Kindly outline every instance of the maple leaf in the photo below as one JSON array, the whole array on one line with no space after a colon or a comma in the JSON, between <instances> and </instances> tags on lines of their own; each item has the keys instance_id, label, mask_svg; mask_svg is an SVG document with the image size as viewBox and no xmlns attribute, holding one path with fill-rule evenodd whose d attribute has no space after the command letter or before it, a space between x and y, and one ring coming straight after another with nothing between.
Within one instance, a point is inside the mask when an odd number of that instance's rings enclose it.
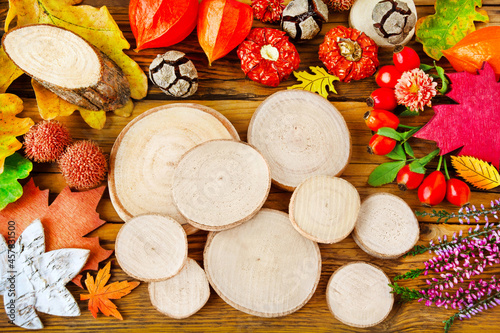
<instances>
[{"instance_id":1,"label":"maple leaf","mask_svg":"<svg viewBox=\"0 0 500 333\"><path fill-rule=\"evenodd\" d=\"M87 278L85 281L89 294L80 294L80 300L89 300L88 307L94 318L97 318L97 314L100 310L104 315L109 316L111 315L118 319L123 320L123 319L116 306L110 299L119 299L128 294L141 283L137 282L138 281L130 282L126 281L116 282L106 285L110 277L110 271L111 261L106 266L98 272L95 281L91 275L87 272Z\"/></svg>"},{"instance_id":2,"label":"maple leaf","mask_svg":"<svg viewBox=\"0 0 500 333\"><path fill-rule=\"evenodd\" d=\"M431 119L420 131L416 133L414 137L435 141L441 150L440 154L443 155L462 147L459 155L466 155L490 162L498 168L500 160L500 131L498 127L500 120L500 85L495 78L495 72L488 63L484 63L483 69L478 71L478 75L462 72L448 74L451 82L451 91L446 95L460 104L438 105L433 107L435 114Z\"/></svg>"},{"instance_id":3,"label":"maple leaf","mask_svg":"<svg viewBox=\"0 0 500 333\"><path fill-rule=\"evenodd\" d=\"M328 97L328 93L327 88L332 92L336 94L337 93L333 84L334 81L339 81L339 78L326 72L325 69L318 66L312 67L312 66L308 68L313 72L313 74L303 71L298 72L294 71L293 73L297 80L303 83L295 85L287 88L290 89L300 89L317 93L326 99Z\"/></svg>"},{"instance_id":4,"label":"maple leaf","mask_svg":"<svg viewBox=\"0 0 500 333\"><path fill-rule=\"evenodd\" d=\"M113 251L104 249L100 246L98 237L82 237L105 223L95 210L104 190L104 186L92 190L81 192L72 192L68 187L64 188L51 205L48 204L49 190L38 190L32 178L24 187L22 197L17 201L8 205L4 210L0 211L0 234L7 236L9 221L16 221L15 232L16 239L33 220L40 219L45 229L47 251L65 248L83 248L91 251L89 258L82 270L97 270L99 262L109 257ZM81 274L72 280L81 288Z\"/></svg>"},{"instance_id":5,"label":"maple leaf","mask_svg":"<svg viewBox=\"0 0 500 333\"><path fill-rule=\"evenodd\" d=\"M482 0L436 0L435 5L435 14L424 17L418 20L416 24L416 41L422 43L424 51L433 59L439 60L443 55L441 51L451 48L468 34L475 31L474 21L489 22L489 18L485 10L476 10L476 6L481 8Z\"/></svg>"}]
</instances>

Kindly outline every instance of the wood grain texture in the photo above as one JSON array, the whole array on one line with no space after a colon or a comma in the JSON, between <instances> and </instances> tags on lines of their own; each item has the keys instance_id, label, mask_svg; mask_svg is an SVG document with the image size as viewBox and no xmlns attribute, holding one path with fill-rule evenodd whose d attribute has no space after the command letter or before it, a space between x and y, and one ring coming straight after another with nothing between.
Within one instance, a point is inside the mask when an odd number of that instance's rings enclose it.
<instances>
[{"instance_id":1,"label":"wood grain texture","mask_svg":"<svg viewBox=\"0 0 500 333\"><path fill-rule=\"evenodd\" d=\"M213 292L205 306L190 318L182 320L171 319L160 313L153 307L149 299L147 284L142 284L126 297L115 301L125 321L99 315L97 320L92 317L84 302L78 302L83 316L71 319L40 314L47 332L179 332L401 332L442 332L444 320L453 314L453 310L433 307L429 308L420 303L396 304L386 320L380 324L371 328L359 329L347 326L335 319L328 309L325 296L328 279L338 267L355 260L370 262L382 268L390 278L414 268L423 268L422 261L431 258L427 255L387 260L373 258L360 249L349 236L339 243L319 245L322 257L322 272L316 292L306 305L291 315L279 318L262 318L249 315L234 309ZM242 139L246 141L248 124L254 111L266 97L296 83L292 78L274 88L266 87L244 78L235 50L209 67L194 31L185 41L173 47L185 53L193 61L199 73L199 90L188 102L197 103L216 109L231 121ZM404 199L413 210L427 210L420 206L415 191L400 192L394 183L375 188L367 185L368 176L376 166L389 160L383 157L366 154L366 146L372 134L365 125L362 116L369 109L364 101L376 87L374 76L364 80L347 84L334 83L338 94L327 97L343 116L351 133L352 141L351 161L341 177L347 180L357 188L362 200L371 194L382 191L394 194ZM90 139L97 141L108 155L116 138L127 123L150 108L177 102L150 84L149 93L145 100L137 102L132 117L122 118L110 114L103 130L95 130L88 127L78 114L58 119L68 126L75 140ZM100 217L109 222L87 236L92 237L99 236L103 247L110 250L114 249L116 236L123 222L114 209L106 191L97 209ZM305 70L310 66L321 66L317 53L326 31L338 25L347 25L348 13L333 13L319 36L310 42L296 45L301 57L300 70ZM474 317L454 324L451 332L498 332L500 325L500 308L494 308ZM51 191L51 202L66 185L55 164L35 164L32 175L37 185ZM461 230L466 231L470 226L460 226L455 218L446 225L436 224L435 219L420 218L420 238L418 244L426 244L429 240ZM128 2L124 0L85 0L85 4L106 5L133 48L135 44L128 21ZM37 122L41 121L28 76L22 76L7 90L22 97L25 109L19 117L30 117ZM287 212L291 194L273 186L264 207ZM204 247L208 232L200 231L189 236L189 256L202 265ZM139 52L125 51L146 71L157 54L164 53L167 49L153 49ZM490 24L478 23L476 27L500 24L500 4L498 0L483 0L483 7L490 15ZM489 191L473 190L472 204L486 203L499 197L500 187ZM421 140L410 140L417 156L421 157L435 149L434 143ZM418 17L434 13L434 0L416 0ZM406 125L418 126L428 121L434 112L428 108L421 116L401 120ZM7 323L4 307L0 307L0 332L23 332L23 330ZM130 279L113 260L111 282ZM431 59L424 55L421 44L411 41L408 45L417 51L424 63L431 64ZM380 65L389 65L392 61L392 53L385 50L379 50ZM3 27L8 7L7 0L0 0L0 27ZM69 283L68 288L76 298L85 291ZM421 279L404 284L413 288L425 286L425 282ZM438 64L451 72L452 66L443 58ZM488 267L487 274L500 274L500 267ZM443 203L436 208L455 210L450 204ZM266 26L254 20L254 27ZM435 167L437 163L431 163L430 168Z\"/></svg>"}]
</instances>

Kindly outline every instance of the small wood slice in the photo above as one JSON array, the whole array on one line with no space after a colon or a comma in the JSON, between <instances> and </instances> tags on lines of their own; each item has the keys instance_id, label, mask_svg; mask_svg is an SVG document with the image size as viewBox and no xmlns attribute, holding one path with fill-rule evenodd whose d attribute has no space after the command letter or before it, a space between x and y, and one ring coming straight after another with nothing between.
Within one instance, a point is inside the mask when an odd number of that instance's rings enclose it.
<instances>
[{"instance_id":1,"label":"small wood slice","mask_svg":"<svg viewBox=\"0 0 500 333\"><path fill-rule=\"evenodd\" d=\"M360 207L360 199L359 194L355 187L347 181L340 178L328 176L313 176L302 183L296 188L292 196L289 207L290 219L294 227L304 236L316 242L329 244L341 241L351 233L354 227Z\"/></svg>"},{"instance_id":2,"label":"small wood slice","mask_svg":"<svg viewBox=\"0 0 500 333\"><path fill-rule=\"evenodd\" d=\"M148 282L165 280L179 273L186 261L188 248L186 233L180 224L172 218L158 215L143 215L131 219L122 226L116 238L115 249L115 254L119 264L124 271L129 275L137 279Z\"/></svg>"},{"instance_id":3,"label":"small wood slice","mask_svg":"<svg viewBox=\"0 0 500 333\"><path fill-rule=\"evenodd\" d=\"M350 134L343 116L330 102L314 93L298 90L286 90L275 93L266 99L257 109L253 115L248 130L248 142L254 146L262 153L270 165L273 182L277 185L292 192L303 180L315 175L324 175L335 176L340 175L348 164L350 159L351 147Z\"/></svg>"},{"instance_id":4,"label":"small wood slice","mask_svg":"<svg viewBox=\"0 0 500 333\"><path fill-rule=\"evenodd\" d=\"M394 195L387 193L379 193L371 195L364 200L361 206L353 233L353 238L360 248L372 256L383 259L393 259L401 256L413 248L419 238L420 233L418 220L409 206L404 200Z\"/></svg>"},{"instance_id":5,"label":"small wood slice","mask_svg":"<svg viewBox=\"0 0 500 333\"><path fill-rule=\"evenodd\" d=\"M152 304L158 311L172 318L179 319L183 319L189 317L199 311L205 305L209 298L210 294L209 284L205 273L195 260L188 258L186 264L178 274L173 277L163 281L149 283L149 293Z\"/></svg>"},{"instance_id":6,"label":"small wood slice","mask_svg":"<svg viewBox=\"0 0 500 333\"><path fill-rule=\"evenodd\" d=\"M182 156L189 150L199 144L214 139L233 139L240 140L238 134L230 122L220 113L210 108L198 104L179 103L166 105L151 109L133 120L123 129L115 142L110 155L110 168L108 179L110 196L114 207L120 217L125 221L135 216L153 213L170 216L184 225L188 234L194 233L197 229L188 224L185 218L179 213L173 200L172 189L174 170Z\"/></svg>"},{"instance_id":7,"label":"small wood slice","mask_svg":"<svg viewBox=\"0 0 500 333\"><path fill-rule=\"evenodd\" d=\"M394 297L389 286L391 282L385 273L378 267L369 263L359 262L352 262L337 269L331 277L328 283L326 293L327 303L330 310L336 319L347 325L362 328L374 326L382 322L389 314L392 309L394 301Z\"/></svg>"},{"instance_id":8,"label":"small wood slice","mask_svg":"<svg viewBox=\"0 0 500 333\"><path fill-rule=\"evenodd\" d=\"M312 296L318 284L321 272L321 255L317 244L303 237L292 227L287 214L275 210L263 209L246 223L232 229L219 232L210 232L204 252L204 265L208 280L219 296L230 305L239 310L252 315L263 317L275 317L284 316L298 310L307 303Z\"/></svg>"},{"instance_id":9,"label":"small wood slice","mask_svg":"<svg viewBox=\"0 0 500 333\"><path fill-rule=\"evenodd\" d=\"M199 145L187 152L178 164L174 174L173 191L174 200L181 214L195 227L204 230L215 231L228 229L236 226L248 220L258 212L266 200L270 190L271 182L270 172L267 163L261 154L251 146L245 143L231 140L214 140Z\"/></svg>"}]
</instances>

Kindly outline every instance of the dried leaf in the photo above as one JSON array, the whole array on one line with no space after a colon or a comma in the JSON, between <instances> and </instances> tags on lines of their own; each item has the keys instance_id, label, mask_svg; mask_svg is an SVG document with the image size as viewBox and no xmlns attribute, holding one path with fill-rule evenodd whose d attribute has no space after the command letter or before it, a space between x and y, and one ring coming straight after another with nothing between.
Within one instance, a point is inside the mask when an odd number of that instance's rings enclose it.
<instances>
[{"instance_id":1,"label":"dried leaf","mask_svg":"<svg viewBox=\"0 0 500 333\"><path fill-rule=\"evenodd\" d=\"M94 111L82 109L80 109L80 115L89 126L95 129L101 129L104 127L106 120L106 112L104 111Z\"/></svg>"},{"instance_id":2,"label":"dried leaf","mask_svg":"<svg viewBox=\"0 0 500 333\"><path fill-rule=\"evenodd\" d=\"M5 165L3 173L0 174L0 210L4 209L8 204L14 202L21 197L23 193L23 189L17 180L28 177L33 167L31 162L16 152L5 160Z\"/></svg>"},{"instance_id":3,"label":"dried leaf","mask_svg":"<svg viewBox=\"0 0 500 333\"><path fill-rule=\"evenodd\" d=\"M92 276L88 273L85 283L90 294L80 294L80 300L89 300L88 307L94 318L97 318L97 314L100 310L106 317L111 315L118 319L123 320L122 316L117 309L116 305L109 300L112 299L119 299L128 294L141 283L137 282L130 282L126 281L116 282L106 285L110 277L110 270L111 262L110 262L102 269L100 269L96 277L95 282Z\"/></svg>"},{"instance_id":4,"label":"dried leaf","mask_svg":"<svg viewBox=\"0 0 500 333\"><path fill-rule=\"evenodd\" d=\"M18 118L15 116L23 110L23 101L15 95L11 94L0 94L0 173L3 173L5 158L11 155L22 147L22 143L15 138L26 133L34 123L31 118Z\"/></svg>"},{"instance_id":5,"label":"dried leaf","mask_svg":"<svg viewBox=\"0 0 500 333\"><path fill-rule=\"evenodd\" d=\"M500 176L497 170L492 166L486 162L470 156L460 156L462 157L452 156L452 164L459 175L472 185L481 189L490 190L500 185Z\"/></svg>"},{"instance_id":6,"label":"dried leaf","mask_svg":"<svg viewBox=\"0 0 500 333\"><path fill-rule=\"evenodd\" d=\"M1 73L0 78L0 93L4 93L13 81L23 74L25 73L17 67L10 59L6 54L2 47L0 47L0 69Z\"/></svg>"},{"instance_id":7,"label":"dried leaf","mask_svg":"<svg viewBox=\"0 0 500 333\"><path fill-rule=\"evenodd\" d=\"M294 71L293 73L297 80L302 82L301 84L295 85L287 88L290 89L300 89L317 93L327 99L328 95L327 87L330 92L337 93L333 84L334 81L339 81L339 78L336 76L328 74L325 69L318 66L312 66L308 68L313 72L312 74L306 71L302 71L298 72Z\"/></svg>"},{"instance_id":8,"label":"dried leaf","mask_svg":"<svg viewBox=\"0 0 500 333\"><path fill-rule=\"evenodd\" d=\"M105 223L95 211L103 193L104 187L82 192L73 192L66 186L49 207L48 202L48 190L40 191L31 179L23 188L24 192L21 198L17 201L8 205L4 210L0 211L0 234L7 235L8 221L16 221L16 236L20 235L30 222L38 218L42 221L45 230L47 251L65 248L78 248L89 249L91 253L88 260L83 269L97 270L99 262L109 257L113 251L103 249L99 244L99 237L83 237ZM81 274L72 281L81 287Z\"/></svg>"},{"instance_id":9,"label":"dried leaf","mask_svg":"<svg viewBox=\"0 0 500 333\"><path fill-rule=\"evenodd\" d=\"M476 7L481 7L483 0L436 0L435 7L435 14L424 17L418 20L416 27L416 41L422 43L425 52L432 58L438 60L443 56L442 51L451 48L468 34L475 31L474 21L489 22L489 18L485 10L476 10Z\"/></svg>"}]
</instances>

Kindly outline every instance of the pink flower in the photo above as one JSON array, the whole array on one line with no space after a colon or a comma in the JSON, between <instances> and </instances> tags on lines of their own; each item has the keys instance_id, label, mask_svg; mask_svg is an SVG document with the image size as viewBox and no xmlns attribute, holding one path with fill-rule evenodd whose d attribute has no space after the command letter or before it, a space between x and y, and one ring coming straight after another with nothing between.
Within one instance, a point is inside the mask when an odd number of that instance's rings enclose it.
<instances>
[{"instance_id":1,"label":"pink flower","mask_svg":"<svg viewBox=\"0 0 500 333\"><path fill-rule=\"evenodd\" d=\"M424 111L424 105L431 106L431 100L437 93L436 89L437 83L433 82L433 78L428 75L423 71L417 68L404 72L398 81L395 87L395 94L398 104L401 104L409 108L413 111Z\"/></svg>"}]
</instances>

